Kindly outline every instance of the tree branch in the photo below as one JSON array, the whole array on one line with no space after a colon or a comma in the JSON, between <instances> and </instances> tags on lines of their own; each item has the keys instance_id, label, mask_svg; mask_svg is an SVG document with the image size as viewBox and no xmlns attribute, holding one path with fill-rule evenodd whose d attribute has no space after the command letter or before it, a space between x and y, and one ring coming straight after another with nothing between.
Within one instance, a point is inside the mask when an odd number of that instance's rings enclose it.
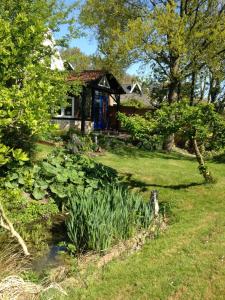
<instances>
[{"instance_id":1,"label":"tree branch","mask_svg":"<svg viewBox=\"0 0 225 300\"><path fill-rule=\"evenodd\" d=\"M9 220L5 214L4 210L1 204L0 205L0 226L11 233L12 237L14 237L16 238L18 242L21 246L25 255L27 256L31 255L30 254L28 250L25 242L20 235L14 228L12 223Z\"/></svg>"}]
</instances>

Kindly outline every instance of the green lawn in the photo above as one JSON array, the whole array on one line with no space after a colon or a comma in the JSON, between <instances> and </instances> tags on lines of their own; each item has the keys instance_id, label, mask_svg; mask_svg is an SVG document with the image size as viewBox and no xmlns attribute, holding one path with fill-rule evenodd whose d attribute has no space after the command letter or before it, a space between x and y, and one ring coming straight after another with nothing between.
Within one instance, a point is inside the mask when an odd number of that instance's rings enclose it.
<instances>
[{"instance_id":1,"label":"green lawn","mask_svg":"<svg viewBox=\"0 0 225 300\"><path fill-rule=\"evenodd\" d=\"M39 161L44 159L48 156L47 155L51 153L55 147L55 146L44 144L38 143L36 144L35 155L35 161Z\"/></svg>"},{"instance_id":2,"label":"green lawn","mask_svg":"<svg viewBox=\"0 0 225 300\"><path fill-rule=\"evenodd\" d=\"M120 150L115 153L107 153L103 156L98 156L96 160L116 169L125 176L128 183L134 188L140 189L147 198L153 188L160 191L160 202L167 206L169 212L170 222L167 230L156 239L151 241L139 252L131 256L112 262L105 267L96 278L86 282L83 289L73 289L67 299L181 299L225 299L225 168L223 164L209 163L210 167L218 181L213 185L204 185L201 177L198 173L196 162L192 158L178 154L149 153L128 148L125 152Z\"/></svg>"}]
</instances>

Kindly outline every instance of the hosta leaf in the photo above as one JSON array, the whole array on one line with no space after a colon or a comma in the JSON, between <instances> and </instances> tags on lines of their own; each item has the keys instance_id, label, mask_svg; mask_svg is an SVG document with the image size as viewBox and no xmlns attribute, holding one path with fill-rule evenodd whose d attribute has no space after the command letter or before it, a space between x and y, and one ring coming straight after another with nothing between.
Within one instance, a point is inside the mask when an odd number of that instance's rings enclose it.
<instances>
[{"instance_id":1,"label":"hosta leaf","mask_svg":"<svg viewBox=\"0 0 225 300\"><path fill-rule=\"evenodd\" d=\"M42 163L43 169L45 174L49 176L54 175L56 176L60 171L59 169L46 162L44 162Z\"/></svg>"},{"instance_id":2,"label":"hosta leaf","mask_svg":"<svg viewBox=\"0 0 225 300\"><path fill-rule=\"evenodd\" d=\"M36 200L40 200L44 198L46 194L46 191L41 189L42 188L36 187L35 187L32 194L33 196Z\"/></svg>"},{"instance_id":3,"label":"hosta leaf","mask_svg":"<svg viewBox=\"0 0 225 300\"><path fill-rule=\"evenodd\" d=\"M35 182L35 187L39 188L43 190L46 190L48 187L48 183L47 182L43 180L39 180L36 184Z\"/></svg>"},{"instance_id":4,"label":"hosta leaf","mask_svg":"<svg viewBox=\"0 0 225 300\"><path fill-rule=\"evenodd\" d=\"M61 173L63 174L57 174L56 176L56 180L59 182L63 183L67 182L68 178L68 174L67 176L66 172Z\"/></svg>"},{"instance_id":5,"label":"hosta leaf","mask_svg":"<svg viewBox=\"0 0 225 300\"><path fill-rule=\"evenodd\" d=\"M65 198L67 195L66 190L63 185L56 184L52 184L51 186L50 184L50 189L52 193L56 194L59 198Z\"/></svg>"}]
</instances>

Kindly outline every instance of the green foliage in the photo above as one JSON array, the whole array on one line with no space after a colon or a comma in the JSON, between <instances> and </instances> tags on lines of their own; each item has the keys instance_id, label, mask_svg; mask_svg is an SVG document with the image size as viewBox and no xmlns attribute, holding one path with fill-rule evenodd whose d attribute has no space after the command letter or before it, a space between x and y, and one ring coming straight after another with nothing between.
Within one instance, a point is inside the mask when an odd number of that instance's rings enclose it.
<instances>
[{"instance_id":1,"label":"green foliage","mask_svg":"<svg viewBox=\"0 0 225 300\"><path fill-rule=\"evenodd\" d=\"M21 192L22 191L17 188L12 189L0 189L0 200L8 216L12 221L15 228L22 236L27 242L35 244L40 246L43 241L49 237L49 230L51 226L52 222L52 217L58 213L58 209L54 201L50 199L44 203L32 200L29 196Z\"/></svg>"},{"instance_id":2,"label":"green foliage","mask_svg":"<svg viewBox=\"0 0 225 300\"><path fill-rule=\"evenodd\" d=\"M138 99L132 98L133 99L128 99L122 102L122 105L125 106L131 106L137 108L146 108L147 106L144 102Z\"/></svg>"},{"instance_id":3,"label":"green foliage","mask_svg":"<svg viewBox=\"0 0 225 300\"><path fill-rule=\"evenodd\" d=\"M4 145L5 144L0 144L0 164L1 170L0 175L1 177L5 170L4 168L1 168L6 165L10 165L12 166L16 164L23 165L24 163L25 162L29 160L29 159L26 153L22 151L23 150L18 148L16 149L14 151L14 149Z\"/></svg>"},{"instance_id":4,"label":"green foliage","mask_svg":"<svg viewBox=\"0 0 225 300\"><path fill-rule=\"evenodd\" d=\"M176 103L169 106L166 105L156 111L154 115L146 114L146 117L136 116L128 117L122 114L119 114L119 118L123 125L132 135L141 140L148 139L155 135L163 136L167 136L170 134L177 133L181 134L187 138L196 138L199 143L209 144L212 148L217 149L223 146L225 142L225 122L222 116L216 112L214 106L203 102L195 106L191 106L185 101Z\"/></svg>"},{"instance_id":5,"label":"green foliage","mask_svg":"<svg viewBox=\"0 0 225 300\"><path fill-rule=\"evenodd\" d=\"M126 239L130 237L141 228L147 228L150 224L152 219L152 215L149 203L144 202L140 195L131 193L124 188L114 185L110 186L106 186L96 191L89 189L76 190L68 204L68 211L70 212L70 216L66 222L69 237L78 250L93 250L100 251L105 250L111 246L112 244L121 239Z\"/></svg>"},{"instance_id":6,"label":"green foliage","mask_svg":"<svg viewBox=\"0 0 225 300\"><path fill-rule=\"evenodd\" d=\"M68 48L62 51L61 54L62 57L66 62L71 63L76 71L77 72L83 71L84 70L93 69L93 60L92 56L89 56L81 52L82 51L78 48L77 47L73 48Z\"/></svg>"},{"instance_id":7,"label":"green foliage","mask_svg":"<svg viewBox=\"0 0 225 300\"><path fill-rule=\"evenodd\" d=\"M68 197L72 196L77 187L89 189L87 188L97 189L103 186L107 182L117 182L118 180L117 173L112 169L95 162L86 156L70 154L64 150L59 149L49 155L47 158L31 167L26 166L9 172L4 183L5 188L10 189L19 188L30 195L33 198L37 200L46 199L54 199L60 208L66 204Z\"/></svg>"},{"instance_id":8,"label":"green foliage","mask_svg":"<svg viewBox=\"0 0 225 300\"><path fill-rule=\"evenodd\" d=\"M83 153L91 151L94 149L94 146L91 135L83 135L78 131L74 128L70 128L69 130L65 132L66 133L62 136L63 140L68 144L66 144L66 148L72 153Z\"/></svg>"},{"instance_id":9,"label":"green foliage","mask_svg":"<svg viewBox=\"0 0 225 300\"><path fill-rule=\"evenodd\" d=\"M72 7L65 7L62 1L55 0L51 1L37 0L32 1L26 0L21 0L16 2L12 0L2 0L0 6L0 37L1 43L0 54L1 58L0 73L0 142L11 149L21 149L29 154L33 147L36 136L49 130L50 124L51 114L57 111L58 107L65 100L68 87L65 81L66 74L57 70L51 70L52 57L57 55L54 47L57 43L53 41L53 32L58 29L59 24L71 23L68 16L71 11ZM7 155L3 157L5 165L9 162Z\"/></svg>"},{"instance_id":10,"label":"green foliage","mask_svg":"<svg viewBox=\"0 0 225 300\"><path fill-rule=\"evenodd\" d=\"M195 152L196 158L199 164L199 170L206 180L211 182L212 178L204 162L202 154L199 145L210 145L211 149L217 150L225 146L225 122L222 116L217 113L213 105L202 103L195 106L191 106L183 100L182 102L174 103L169 106L167 105L156 111L153 118L150 114L147 114L145 118L140 116L127 117L127 116L120 114L119 118L123 125L132 135L141 140L151 139L158 136L165 137L169 135L177 133L194 142L195 146Z\"/></svg>"},{"instance_id":11,"label":"green foliage","mask_svg":"<svg viewBox=\"0 0 225 300\"><path fill-rule=\"evenodd\" d=\"M139 142L139 146L146 148L144 149L154 150L159 149L162 144L163 136L162 136L155 132L155 128L157 127L157 121L153 118L151 114L149 113L146 114L145 117L139 115L135 115L131 117L127 117L125 114L119 113L118 112L118 117L120 121L122 126L131 134L134 140Z\"/></svg>"},{"instance_id":12,"label":"green foliage","mask_svg":"<svg viewBox=\"0 0 225 300\"><path fill-rule=\"evenodd\" d=\"M115 136L109 136L105 135L97 134L97 141L98 145L94 145L96 146L96 148L100 146L102 148L106 150L112 150L119 149L125 145L126 143L126 141L119 139ZM94 139L96 134L94 132L93 136L93 140Z\"/></svg>"},{"instance_id":13,"label":"green foliage","mask_svg":"<svg viewBox=\"0 0 225 300\"><path fill-rule=\"evenodd\" d=\"M203 0L167 0L161 1L155 0L147 1L137 0L133 1L125 0L120 1L114 0L85 0L83 5L80 17L82 23L91 28L95 29L98 42L98 49L102 56L106 58L108 65L118 65L126 68L137 61L142 62L146 69L150 67L149 73L163 74L165 84L160 93L153 93L162 100L162 95L170 103L177 100L180 92L183 97L186 93L187 81L191 87L188 91L189 97L196 93L203 99L206 89L201 87L210 81L211 97L213 102L213 90L216 90L222 86L221 82L224 78L224 60L225 32L224 28L225 18L224 8L219 0L201 1ZM207 75L202 76L201 72L206 70L212 74L213 80ZM197 84L202 91L200 93ZM193 76L195 79L192 83Z\"/></svg>"}]
</instances>

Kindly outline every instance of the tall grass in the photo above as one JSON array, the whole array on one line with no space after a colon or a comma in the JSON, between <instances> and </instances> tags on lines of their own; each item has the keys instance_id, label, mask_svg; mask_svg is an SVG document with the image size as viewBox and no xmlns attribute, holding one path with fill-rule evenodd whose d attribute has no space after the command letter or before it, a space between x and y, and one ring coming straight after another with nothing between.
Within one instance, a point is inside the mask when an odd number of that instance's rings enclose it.
<instances>
[{"instance_id":1,"label":"tall grass","mask_svg":"<svg viewBox=\"0 0 225 300\"><path fill-rule=\"evenodd\" d=\"M10 242L5 243L3 240L5 238L1 236L4 234L1 234L0 237L1 241L0 246L0 281L6 277L12 275L18 275L26 271L30 268L30 261L26 258L24 257L23 253L19 247L18 249L18 245L16 245Z\"/></svg>"},{"instance_id":2,"label":"tall grass","mask_svg":"<svg viewBox=\"0 0 225 300\"><path fill-rule=\"evenodd\" d=\"M94 250L98 251L105 250L118 240L125 239L130 237L141 228L146 228L150 225L152 218L151 208L149 203L145 203L140 195L136 193L132 193L120 186L108 186L100 190L96 191L88 189L81 191L77 190L69 202L69 208L70 216L66 222L68 235L70 239L79 251L86 250Z\"/></svg>"}]
</instances>

